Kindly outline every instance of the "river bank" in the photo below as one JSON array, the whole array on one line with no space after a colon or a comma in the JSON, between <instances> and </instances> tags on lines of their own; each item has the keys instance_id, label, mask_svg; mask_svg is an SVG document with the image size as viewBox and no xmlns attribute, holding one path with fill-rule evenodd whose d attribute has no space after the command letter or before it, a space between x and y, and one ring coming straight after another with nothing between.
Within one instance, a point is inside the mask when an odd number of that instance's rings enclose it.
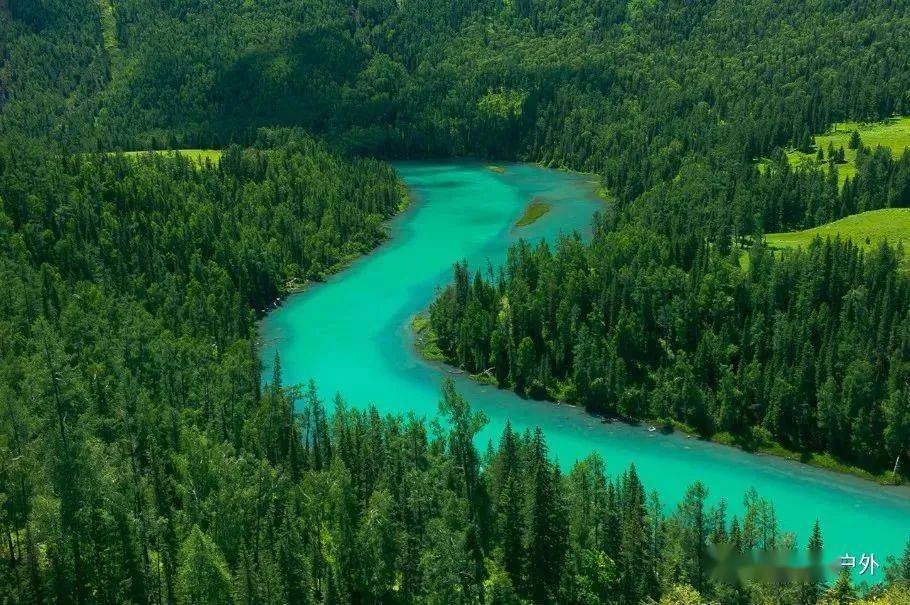
<instances>
[{"instance_id":1,"label":"river bank","mask_svg":"<svg viewBox=\"0 0 910 605\"><path fill-rule=\"evenodd\" d=\"M758 456L773 456L828 471L847 475L874 482L883 486L899 486L905 483L891 471L876 473L837 461L829 453L797 452L773 442L758 429L748 438L724 432L719 432L707 437L698 434L696 430L678 421L654 418L633 419L602 415L583 410L587 414L596 419L622 422L645 429L660 429L663 433L677 431L689 437L716 444L734 448ZM437 343L437 338L425 313L419 313L412 318L409 324L414 340L414 346L417 353L427 361L444 364L450 373L459 373L480 384L511 392L509 389L502 389L490 371L473 374L451 365ZM548 399L554 405L575 405Z\"/></svg>"},{"instance_id":2,"label":"river bank","mask_svg":"<svg viewBox=\"0 0 910 605\"><path fill-rule=\"evenodd\" d=\"M291 296L304 292L313 285L323 283L330 277L347 269L355 262L373 252L392 238L392 224L394 220L402 215L410 207L412 202L410 192L404 183L399 180L398 194L399 198L395 214L386 219L383 224L385 231L382 235L369 249L347 255L338 260L322 272L320 276L303 277L295 276L287 280L277 298L265 308L257 311L260 317L275 310Z\"/></svg>"}]
</instances>

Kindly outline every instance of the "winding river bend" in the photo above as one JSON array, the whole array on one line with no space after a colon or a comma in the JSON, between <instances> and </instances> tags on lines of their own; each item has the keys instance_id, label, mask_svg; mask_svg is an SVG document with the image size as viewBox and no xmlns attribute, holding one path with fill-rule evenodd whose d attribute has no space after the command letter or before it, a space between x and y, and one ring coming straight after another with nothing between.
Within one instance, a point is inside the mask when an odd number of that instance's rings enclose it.
<instances>
[{"instance_id":1,"label":"winding river bend","mask_svg":"<svg viewBox=\"0 0 910 605\"><path fill-rule=\"evenodd\" d=\"M591 217L601 205L586 177L513 164L500 175L477 163L398 163L397 170L412 191L412 207L393 221L390 241L346 270L291 298L264 319L261 330L263 360L267 367L278 350L285 384L298 384L314 378L327 401L339 391L351 406L375 405L381 413L408 413L432 419L436 413L444 367L424 362L415 351L408 326L411 316L427 307L437 288L451 280L451 264L466 258L473 268L502 263L509 245L520 238L553 240L561 231L589 232ZM522 400L508 392L478 385L463 377L456 377L456 385L473 406L484 411L490 420L480 439L497 440L508 418L517 429L542 426L552 454L566 467L595 450L604 457L609 473L619 473L634 462L647 489L656 489L667 507L676 504L689 484L701 479L709 488L712 501L724 496L732 513L740 513L743 493L752 486L775 504L781 529L796 532L799 545L804 545L814 519L820 519L828 555L873 553L880 562L901 551L910 531L910 488L888 488L776 458L753 455L678 435L660 435L619 423L603 424L574 407ZM529 201L538 196L551 204L552 210L536 223L518 230L513 226Z\"/></svg>"}]
</instances>

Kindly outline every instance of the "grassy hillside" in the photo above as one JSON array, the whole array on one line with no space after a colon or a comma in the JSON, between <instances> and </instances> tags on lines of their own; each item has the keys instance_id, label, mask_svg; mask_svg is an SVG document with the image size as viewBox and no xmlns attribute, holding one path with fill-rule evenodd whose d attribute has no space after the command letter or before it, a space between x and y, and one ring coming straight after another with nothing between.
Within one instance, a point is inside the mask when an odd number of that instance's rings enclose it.
<instances>
[{"instance_id":1,"label":"grassy hillside","mask_svg":"<svg viewBox=\"0 0 910 605\"><path fill-rule=\"evenodd\" d=\"M807 245L817 236L823 239L839 237L851 240L861 247L869 249L884 240L892 244L902 243L906 249L910 243L910 209L903 208L899 209L886 209L871 211L849 216L839 220L804 231L768 234L765 239L770 246L778 248L793 248ZM906 257L903 265L907 267Z\"/></svg>"},{"instance_id":2,"label":"grassy hillside","mask_svg":"<svg viewBox=\"0 0 910 605\"><path fill-rule=\"evenodd\" d=\"M890 148L893 155L897 156L910 146L910 117L903 117L875 123L848 122L835 124L829 133L814 137L816 148L822 148L827 156L829 145L833 145L834 149L844 147L846 163L838 165L838 176L842 185L848 176L852 179L856 172L855 159L857 150L850 149L848 144L853 130L858 132L864 146L873 149L879 146ZM786 153L792 166L819 166L815 153L806 153L796 150L791 150Z\"/></svg>"}]
</instances>

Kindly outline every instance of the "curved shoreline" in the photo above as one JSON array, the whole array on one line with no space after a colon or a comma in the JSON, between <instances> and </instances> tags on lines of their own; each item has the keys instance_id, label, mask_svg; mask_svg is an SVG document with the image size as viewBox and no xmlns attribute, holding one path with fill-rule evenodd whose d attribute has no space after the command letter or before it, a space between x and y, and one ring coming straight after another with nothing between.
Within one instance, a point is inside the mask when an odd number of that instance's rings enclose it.
<instances>
[{"instance_id":1,"label":"curved shoreline","mask_svg":"<svg viewBox=\"0 0 910 605\"><path fill-rule=\"evenodd\" d=\"M768 446L764 444L754 449L738 444L735 437L727 433L719 432L708 438L698 435L695 431L679 422L648 418L634 419L595 413L574 404L545 399L540 401L556 406L567 406L601 422L619 422L631 427L649 428L661 427L656 432L665 435L678 432L686 438L723 447L732 448L754 456L767 457L791 462L836 475L856 478L886 488L905 489L910 499L910 486L903 480L895 481L890 471L876 474L861 468L840 463L835 460L825 461L826 454L811 452L807 454L788 450L779 444ZM479 385L492 387L526 399L511 389L500 387L495 379L483 379L480 374L473 374L450 363L435 343L436 338L425 311L414 315L408 323L408 329L412 336L414 351L427 362L440 365L447 373L463 375Z\"/></svg>"}]
</instances>

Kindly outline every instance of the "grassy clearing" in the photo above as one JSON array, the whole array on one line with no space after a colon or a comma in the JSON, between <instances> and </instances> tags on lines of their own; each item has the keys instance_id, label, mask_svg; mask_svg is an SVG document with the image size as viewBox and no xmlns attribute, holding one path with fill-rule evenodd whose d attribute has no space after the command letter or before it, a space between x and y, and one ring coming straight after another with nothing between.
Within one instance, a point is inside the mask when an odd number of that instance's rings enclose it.
<instances>
[{"instance_id":1,"label":"grassy clearing","mask_svg":"<svg viewBox=\"0 0 910 605\"><path fill-rule=\"evenodd\" d=\"M837 165L839 181L842 185L847 177L854 178L856 171L855 161L856 157L856 150L849 149L849 141L853 130L858 132L864 146L873 149L879 146L889 148L894 156L902 154L906 148L910 148L910 117L903 117L875 123L848 122L835 124L829 133L814 137L816 148L822 148L827 156L829 145L833 145L834 149L844 148L846 163ZM787 150L787 157L793 167L804 167L826 166L827 160L819 164L814 153L806 153L796 150Z\"/></svg>"},{"instance_id":2,"label":"grassy clearing","mask_svg":"<svg viewBox=\"0 0 910 605\"><path fill-rule=\"evenodd\" d=\"M425 359L429 361L446 363L447 361L437 342L437 336L430 326L429 318L424 314L418 314L411 319L411 329L415 336L415 347L418 353ZM483 385L499 387L498 381L492 373L492 369L480 373L466 375L472 380Z\"/></svg>"},{"instance_id":3,"label":"grassy clearing","mask_svg":"<svg viewBox=\"0 0 910 605\"><path fill-rule=\"evenodd\" d=\"M595 189L595 194L601 201L606 202L611 202L615 200L614 196L613 196L609 190L603 187L597 186ZM594 181L588 181L595 184L597 183Z\"/></svg>"},{"instance_id":4,"label":"grassy clearing","mask_svg":"<svg viewBox=\"0 0 910 605\"><path fill-rule=\"evenodd\" d=\"M765 241L770 248L781 250L807 247L817 236L821 239L834 238L848 239L861 248L868 251L873 249L883 241L895 246L902 244L904 251L901 267L903 271L910 272L910 208L895 208L870 211L845 217L827 224L802 231L766 234ZM748 271L750 258L747 249L742 249L739 258L739 264L743 271Z\"/></svg>"},{"instance_id":5,"label":"grassy clearing","mask_svg":"<svg viewBox=\"0 0 910 605\"><path fill-rule=\"evenodd\" d=\"M539 199L540 198L535 198L526 208L523 215L515 224L516 227L524 227L532 224L541 218L549 212L551 208L550 204Z\"/></svg>"},{"instance_id":6,"label":"grassy clearing","mask_svg":"<svg viewBox=\"0 0 910 605\"><path fill-rule=\"evenodd\" d=\"M817 236L823 239L839 237L852 240L855 244L868 250L873 248L883 241L893 245L902 243L906 249L910 243L910 208L896 208L871 211L849 216L827 224L803 231L771 234L766 235L766 242L773 248L794 248L809 245Z\"/></svg>"},{"instance_id":7,"label":"grassy clearing","mask_svg":"<svg viewBox=\"0 0 910 605\"><path fill-rule=\"evenodd\" d=\"M193 161L199 166L204 166L207 161L216 166L220 160L222 154L222 150L202 149L181 149L179 150L149 151L137 151L123 152L126 157L136 157L150 153L154 154L173 155L178 153L182 156L186 157Z\"/></svg>"}]
</instances>

